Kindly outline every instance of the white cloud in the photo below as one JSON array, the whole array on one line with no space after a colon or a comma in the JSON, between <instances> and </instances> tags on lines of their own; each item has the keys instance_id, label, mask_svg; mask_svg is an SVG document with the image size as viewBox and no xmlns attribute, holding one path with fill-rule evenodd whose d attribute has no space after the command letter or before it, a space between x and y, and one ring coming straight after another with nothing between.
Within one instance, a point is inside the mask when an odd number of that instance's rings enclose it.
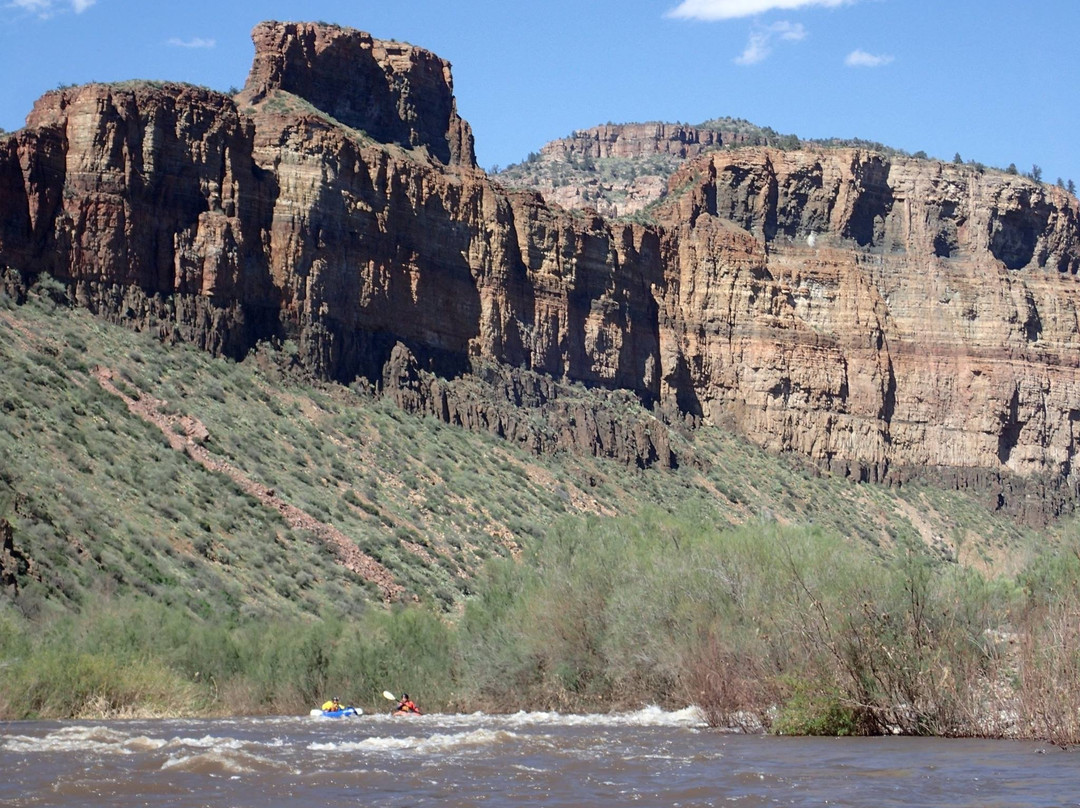
<instances>
[{"instance_id":1,"label":"white cloud","mask_svg":"<svg viewBox=\"0 0 1080 808\"><path fill-rule=\"evenodd\" d=\"M856 0L682 0L677 7L668 12L667 16L673 17L706 21L714 21L753 16L774 10L793 10L811 6L836 7L858 1Z\"/></svg>"},{"instance_id":2,"label":"white cloud","mask_svg":"<svg viewBox=\"0 0 1080 808\"><path fill-rule=\"evenodd\" d=\"M167 44L171 46L178 47L196 49L208 49L216 46L216 40L211 38L206 38L196 37L186 41L176 37L169 39Z\"/></svg>"},{"instance_id":3,"label":"white cloud","mask_svg":"<svg viewBox=\"0 0 1080 808\"><path fill-rule=\"evenodd\" d=\"M6 6L19 9L34 14L44 19L51 17L63 10L63 6L69 5L76 14L80 14L95 4L97 0L69 0L61 3L56 0L11 0Z\"/></svg>"},{"instance_id":4,"label":"white cloud","mask_svg":"<svg viewBox=\"0 0 1080 808\"><path fill-rule=\"evenodd\" d=\"M742 54L735 59L736 63L742 65L751 65L761 62L771 54L773 40L778 38L782 41L800 41L806 37L806 30L802 24L780 21L769 26L759 27L752 31L747 45Z\"/></svg>"},{"instance_id":5,"label":"white cloud","mask_svg":"<svg viewBox=\"0 0 1080 808\"><path fill-rule=\"evenodd\" d=\"M883 66L892 62L894 57L890 55L879 55L871 54L860 49L857 49L848 55L845 60L845 65L849 67L864 67L871 68Z\"/></svg>"},{"instance_id":6,"label":"white cloud","mask_svg":"<svg viewBox=\"0 0 1080 808\"><path fill-rule=\"evenodd\" d=\"M736 63L742 65L751 65L763 61L771 52L768 35L761 32L754 32L742 54L735 59Z\"/></svg>"},{"instance_id":7,"label":"white cloud","mask_svg":"<svg viewBox=\"0 0 1080 808\"><path fill-rule=\"evenodd\" d=\"M804 26L800 23L790 23L785 21L781 21L770 26L770 30L778 35L782 40L791 41L800 41L806 37L806 31Z\"/></svg>"},{"instance_id":8,"label":"white cloud","mask_svg":"<svg viewBox=\"0 0 1080 808\"><path fill-rule=\"evenodd\" d=\"M13 0L10 5L28 12L47 15L52 7L52 0Z\"/></svg>"}]
</instances>

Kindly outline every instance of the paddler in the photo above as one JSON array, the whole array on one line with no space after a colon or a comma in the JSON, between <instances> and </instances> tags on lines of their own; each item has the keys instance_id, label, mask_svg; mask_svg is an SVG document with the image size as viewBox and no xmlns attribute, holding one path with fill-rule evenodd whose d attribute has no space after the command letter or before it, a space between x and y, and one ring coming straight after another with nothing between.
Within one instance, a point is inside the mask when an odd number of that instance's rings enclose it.
<instances>
[{"instance_id":1,"label":"paddler","mask_svg":"<svg viewBox=\"0 0 1080 808\"><path fill-rule=\"evenodd\" d=\"M337 697L336 697L323 703L321 709L326 712L338 711L343 709L343 705Z\"/></svg>"},{"instance_id":2,"label":"paddler","mask_svg":"<svg viewBox=\"0 0 1080 808\"><path fill-rule=\"evenodd\" d=\"M407 693L403 693L401 698L395 709L394 713L395 715L404 714L421 714L421 712L413 701L412 701Z\"/></svg>"}]
</instances>

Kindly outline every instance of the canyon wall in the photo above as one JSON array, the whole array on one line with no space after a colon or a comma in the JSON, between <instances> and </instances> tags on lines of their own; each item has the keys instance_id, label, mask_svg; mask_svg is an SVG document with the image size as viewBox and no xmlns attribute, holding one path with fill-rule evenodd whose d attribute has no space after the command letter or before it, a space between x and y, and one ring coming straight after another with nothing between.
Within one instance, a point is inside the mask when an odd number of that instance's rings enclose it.
<instances>
[{"instance_id":1,"label":"canyon wall","mask_svg":"<svg viewBox=\"0 0 1080 808\"><path fill-rule=\"evenodd\" d=\"M1064 191L1013 176L927 160L893 159L855 150L796 152L749 149L715 153L672 176L671 187L687 189L661 211L667 255L661 319L663 383L660 399L712 421L727 421L770 450L797 452L859 479L896 480L929 473L952 484L986 486L991 499L1024 510L1027 496L1059 503L1075 494L1076 423L1080 415L1080 356L1077 201Z\"/></svg>"},{"instance_id":2,"label":"canyon wall","mask_svg":"<svg viewBox=\"0 0 1080 808\"><path fill-rule=\"evenodd\" d=\"M112 320L239 359L261 340L295 340L300 361L314 373L343 382L364 376L408 408L508 437L538 451L588 451L643 465L677 463L664 423L724 423L771 450L797 452L825 468L862 479L896 481L928 473L951 484L984 486L992 505L1049 514L1068 506L1077 493L1075 423L1080 419L1078 202L1065 191L1011 175L857 150L703 149L674 174L650 225L550 205L536 192L506 190L475 166L470 128L457 116L448 64L423 50L333 26L264 22L252 32L257 51L250 77L237 98L179 84L91 85L46 93L21 130L0 139L0 266L26 283L45 271L68 285L73 300ZM652 409L625 416L617 401L601 413L576 394L582 385L632 397ZM529 410L551 416L538 427Z\"/></svg>"}]
</instances>

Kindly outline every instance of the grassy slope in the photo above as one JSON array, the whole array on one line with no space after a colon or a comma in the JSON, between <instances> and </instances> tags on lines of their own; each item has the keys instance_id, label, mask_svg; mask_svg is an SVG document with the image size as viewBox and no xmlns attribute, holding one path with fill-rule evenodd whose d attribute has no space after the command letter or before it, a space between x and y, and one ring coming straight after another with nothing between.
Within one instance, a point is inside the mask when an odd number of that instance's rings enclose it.
<instances>
[{"instance_id":1,"label":"grassy slope","mask_svg":"<svg viewBox=\"0 0 1080 808\"><path fill-rule=\"evenodd\" d=\"M453 610L468 595L472 573L490 556L505 556L540 539L551 520L566 514L628 515L647 505L669 509L689 500L704 501L732 525L753 520L816 524L846 537L884 547L920 540L986 569L1005 569L1029 547L1050 539L986 511L976 495L911 486L898 491L816 475L792 457L773 457L716 428L684 436L683 454L700 460L675 471L634 471L610 462L570 456L535 458L502 441L405 414L361 390L306 384L279 370L289 357L269 349L238 364L103 323L84 312L56 306L42 296L26 305L0 308L0 505L6 500L16 549L32 561L14 601L32 619L113 595L144 595L205 615L295 615L359 611L381 598L378 589L343 567L315 532L293 527L227 477L172 449L161 430L131 413L121 399L103 389L91 375L95 367L107 367L125 394L164 400L169 414L197 417L210 433L204 448L316 520L337 528L391 571L409 599Z\"/></svg>"}]
</instances>

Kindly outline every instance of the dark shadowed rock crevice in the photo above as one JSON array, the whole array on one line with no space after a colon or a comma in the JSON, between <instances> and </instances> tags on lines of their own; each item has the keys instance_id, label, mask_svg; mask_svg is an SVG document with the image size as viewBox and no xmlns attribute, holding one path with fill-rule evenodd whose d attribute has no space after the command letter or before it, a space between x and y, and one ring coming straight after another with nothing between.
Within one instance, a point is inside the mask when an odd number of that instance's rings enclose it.
<instances>
[{"instance_id":1,"label":"dark shadowed rock crevice","mask_svg":"<svg viewBox=\"0 0 1080 808\"><path fill-rule=\"evenodd\" d=\"M11 524L5 519L0 518L0 593L13 601L19 590L19 581L29 574L31 567L30 560L14 545L14 534Z\"/></svg>"}]
</instances>

